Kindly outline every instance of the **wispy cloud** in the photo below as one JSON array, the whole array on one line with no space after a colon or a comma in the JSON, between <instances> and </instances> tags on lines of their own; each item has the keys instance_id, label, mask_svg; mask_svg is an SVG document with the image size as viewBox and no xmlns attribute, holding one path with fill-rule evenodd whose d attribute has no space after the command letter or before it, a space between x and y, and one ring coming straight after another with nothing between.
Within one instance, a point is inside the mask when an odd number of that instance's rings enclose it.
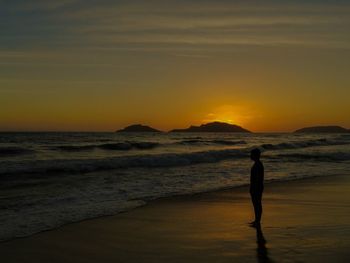
<instances>
[{"instance_id":1,"label":"wispy cloud","mask_svg":"<svg viewBox=\"0 0 350 263\"><path fill-rule=\"evenodd\" d=\"M321 8L316 12L309 8L310 12L299 13L300 9L292 8L278 8L278 6L256 7L230 5L226 2L222 3L208 4L196 7L192 1L192 5L182 10L181 6L172 7L147 6L143 9L135 8L134 6L107 10L102 7L97 13L76 13L77 19L87 17L97 23L88 24L72 29L78 34L95 36L98 44L103 40L112 45L122 43L160 44L165 43L170 44L213 45L247 45L272 46L276 45L327 46L335 48L342 48L348 39L344 38L344 31L348 31L346 25L350 25L350 21L346 13L336 8L335 14L325 8ZM89 40L93 42L94 38Z\"/></svg>"},{"instance_id":2,"label":"wispy cloud","mask_svg":"<svg viewBox=\"0 0 350 263\"><path fill-rule=\"evenodd\" d=\"M10 11L15 12L17 11L22 12L44 11L53 11L62 8L70 6L73 4L77 4L82 1L78 0L62 0L58 1L36 0L26 1L16 0L3 0L4 4Z\"/></svg>"},{"instance_id":3,"label":"wispy cloud","mask_svg":"<svg viewBox=\"0 0 350 263\"><path fill-rule=\"evenodd\" d=\"M28 2L14 0L5 2L1 27L3 38L0 42L0 49L27 48L40 48L56 50L61 49L77 49L81 48L98 49L105 48L129 50L154 50L157 46L161 50L166 44L168 49L183 48L183 45L199 46L223 45L240 46L244 45L248 48L255 46L290 46L332 48L349 48L350 44L349 30L350 26L350 19L348 15L350 9L350 5L344 4L332 4L322 1L315 1L313 5L302 2L288 1L283 4L269 1L262 5L258 2L249 5L243 1L187 1L113 1L107 0L97 1L93 0L87 1L76 0L50 1L37 0Z\"/></svg>"}]
</instances>

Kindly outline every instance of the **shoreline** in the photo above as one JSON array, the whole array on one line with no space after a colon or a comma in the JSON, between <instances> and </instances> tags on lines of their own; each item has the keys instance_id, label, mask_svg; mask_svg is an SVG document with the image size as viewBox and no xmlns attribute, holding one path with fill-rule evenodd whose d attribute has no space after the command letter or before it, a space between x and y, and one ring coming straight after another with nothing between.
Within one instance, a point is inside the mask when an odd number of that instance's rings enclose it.
<instances>
[{"instance_id":1,"label":"shoreline","mask_svg":"<svg viewBox=\"0 0 350 263\"><path fill-rule=\"evenodd\" d=\"M121 214L127 213L132 211L146 206L151 205L155 202L170 201L173 199L185 199L190 198L201 197L201 195L213 194L218 193L229 191L239 191L242 189L249 187L249 182L241 185L231 186L202 192L185 194L178 194L160 197L152 199L146 200L135 200L146 203L114 214L98 216L84 219L77 221L65 223L56 227L36 232L28 235L20 236L4 240L0 240L0 244L16 240L29 238L36 235L47 232L54 231L63 227L71 225L78 224L94 220L117 216ZM319 178L329 179L332 178L341 177L344 175L327 176L319 175L315 175L315 176L295 178L286 178L265 180L264 184L267 185L298 181L311 180ZM245 191L248 193L248 190Z\"/></svg>"},{"instance_id":2,"label":"shoreline","mask_svg":"<svg viewBox=\"0 0 350 263\"><path fill-rule=\"evenodd\" d=\"M293 258L308 262L332 262L333 257L340 259L336 262L346 262L350 255L346 248L350 245L350 207L350 198L348 194L350 187L350 179L346 175L342 176L315 177L285 182L275 182L266 184L264 196L264 210L262 226L263 235L267 241L265 248L257 246L256 231L245 224L252 219L252 210L247 190L244 186L204 193L166 197L151 201L144 206L112 216L106 216L68 224L58 228L38 233L31 236L0 242L0 250L6 262L119 262L137 262L141 259L145 262L226 262L255 262L258 256L270 256L271 260L288 262ZM258 249L263 250L261 255Z\"/></svg>"},{"instance_id":3,"label":"shoreline","mask_svg":"<svg viewBox=\"0 0 350 263\"><path fill-rule=\"evenodd\" d=\"M0 246L1 243L10 242L15 240L28 238L34 236L38 234L47 232L54 231L63 227L71 225L78 224L89 221L94 220L117 216L121 214L130 212L137 209L150 205L155 202L170 201L173 199L185 199L190 198L201 197L201 195L213 194L218 193L229 191L239 191L243 188L249 187L249 183L244 184L240 185L226 187L202 192L185 194L180 194L165 196L147 200L138 200L141 202L145 202L145 204L139 205L135 207L114 214L98 216L84 219L78 221L70 222L60 225L56 227L44 230L27 235L12 238L4 240L0 240ZM295 178L288 178L274 179L266 180L264 184L267 185L298 181L313 180L318 178L327 180L327 179L339 177L343 177L344 175L327 176L319 175L315 175L315 176ZM248 193L248 190L245 191Z\"/></svg>"}]
</instances>

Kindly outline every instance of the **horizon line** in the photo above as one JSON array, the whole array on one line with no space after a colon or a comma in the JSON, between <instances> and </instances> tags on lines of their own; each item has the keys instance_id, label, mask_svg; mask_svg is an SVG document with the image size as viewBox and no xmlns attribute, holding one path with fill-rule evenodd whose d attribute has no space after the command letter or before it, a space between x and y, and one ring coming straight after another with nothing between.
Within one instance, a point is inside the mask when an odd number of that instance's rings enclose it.
<instances>
[{"instance_id":1,"label":"horizon line","mask_svg":"<svg viewBox=\"0 0 350 263\"><path fill-rule=\"evenodd\" d=\"M185 128L174 128L167 130L157 129L150 125L138 123L130 124L125 126L121 128L118 128L114 130L1 130L0 128L0 133L115 133L125 128L130 126L137 125L147 126L157 130L158 132L163 133L169 133L174 130L181 129L187 129ZM318 125L305 126L301 128L295 128L292 130L286 130L282 131L274 130L269 130L255 131L245 128L240 125L231 123L219 121L210 122L199 124L199 125L203 125L216 122L224 124L235 125L233 126L238 126L247 130L251 133L293 133L300 129L312 127L322 127L337 126L345 129L350 131L350 129L342 126L334 124L330 125L330 124L325 125L317 124ZM240 132L221 132L224 133L240 133ZM196 125L190 124L189 127L195 126L199 127ZM194 133L199 133L197 132L191 132ZM138 132L141 133L143 132ZM241 132L242 133L246 132Z\"/></svg>"}]
</instances>

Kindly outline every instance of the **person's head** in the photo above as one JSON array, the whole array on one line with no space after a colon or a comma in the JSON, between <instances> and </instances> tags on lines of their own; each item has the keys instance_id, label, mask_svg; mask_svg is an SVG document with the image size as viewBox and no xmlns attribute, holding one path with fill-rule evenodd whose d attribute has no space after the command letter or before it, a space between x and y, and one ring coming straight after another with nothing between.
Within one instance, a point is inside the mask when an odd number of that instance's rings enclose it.
<instances>
[{"instance_id":1,"label":"person's head","mask_svg":"<svg viewBox=\"0 0 350 263\"><path fill-rule=\"evenodd\" d=\"M250 156L251 160L256 161L258 161L259 160L261 155L261 151L257 148L256 148L252 150L251 151Z\"/></svg>"}]
</instances>

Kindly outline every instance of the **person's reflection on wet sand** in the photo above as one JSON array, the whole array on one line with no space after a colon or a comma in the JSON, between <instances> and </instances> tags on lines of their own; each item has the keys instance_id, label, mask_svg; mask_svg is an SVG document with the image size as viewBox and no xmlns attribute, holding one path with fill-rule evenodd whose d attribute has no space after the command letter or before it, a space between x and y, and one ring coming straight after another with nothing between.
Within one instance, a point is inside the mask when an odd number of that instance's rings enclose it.
<instances>
[{"instance_id":1,"label":"person's reflection on wet sand","mask_svg":"<svg viewBox=\"0 0 350 263\"><path fill-rule=\"evenodd\" d=\"M268 263L274 262L268 258L268 250L266 247L266 241L265 239L260 225L256 227L257 245L257 256L258 262L263 262Z\"/></svg>"}]
</instances>

